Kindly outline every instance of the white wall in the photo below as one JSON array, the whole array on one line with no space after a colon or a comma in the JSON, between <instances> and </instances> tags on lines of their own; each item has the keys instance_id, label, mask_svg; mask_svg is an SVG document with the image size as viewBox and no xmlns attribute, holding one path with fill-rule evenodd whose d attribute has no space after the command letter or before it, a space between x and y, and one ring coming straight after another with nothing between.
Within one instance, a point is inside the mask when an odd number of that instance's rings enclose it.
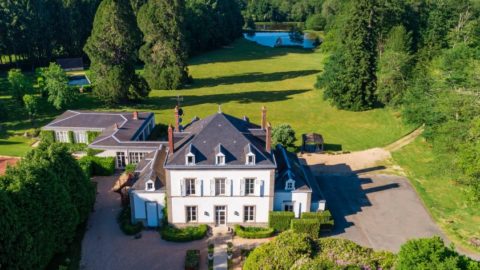
<instances>
[{"instance_id":1,"label":"white wall","mask_svg":"<svg viewBox=\"0 0 480 270\"><path fill-rule=\"evenodd\" d=\"M244 206L254 205L256 210L255 218L255 222L260 223L267 223L270 209L270 178L271 170L267 169L260 170L169 170L170 174L170 192L172 199L171 207L172 217L171 223L186 223L185 206L198 206L198 223L214 223L214 207L226 205L227 209L227 223L239 223L243 222L243 210ZM182 196L181 182L186 178L195 178L197 181L197 194L189 196ZM241 183L244 178L255 178L257 184L255 188L258 195L241 196ZM226 187L227 191L225 196L216 196L212 193L211 180L217 178L226 178L227 182ZM232 192L228 191L229 187Z\"/></svg>"},{"instance_id":2,"label":"white wall","mask_svg":"<svg viewBox=\"0 0 480 270\"><path fill-rule=\"evenodd\" d=\"M302 212L310 212L309 197L310 196L309 192L295 192L286 191L282 192L275 192L274 203L274 211L284 211L283 205L284 201L289 201L293 202L294 214L295 212L295 217L299 218Z\"/></svg>"},{"instance_id":3,"label":"white wall","mask_svg":"<svg viewBox=\"0 0 480 270\"><path fill-rule=\"evenodd\" d=\"M165 193L161 192L142 192L132 191L130 194L133 203L132 208L134 216L132 217L136 220L146 220L146 202L156 202L158 207L157 206L158 212L158 218L160 221L163 217L163 213L162 211L164 207L165 203Z\"/></svg>"}]
</instances>

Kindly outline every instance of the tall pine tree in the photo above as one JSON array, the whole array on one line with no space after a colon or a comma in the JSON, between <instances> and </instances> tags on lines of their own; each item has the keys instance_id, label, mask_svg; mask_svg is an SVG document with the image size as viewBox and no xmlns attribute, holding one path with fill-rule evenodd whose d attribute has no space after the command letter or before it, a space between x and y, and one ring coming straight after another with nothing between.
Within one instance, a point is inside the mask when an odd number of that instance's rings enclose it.
<instances>
[{"instance_id":1,"label":"tall pine tree","mask_svg":"<svg viewBox=\"0 0 480 270\"><path fill-rule=\"evenodd\" d=\"M91 75L94 86L94 94L108 104L115 104L128 100L137 99L148 95L149 89L143 78L135 74L134 64L137 58L137 50L141 41L141 34L136 24L135 17L130 4L129 0L103 0L98 9L95 18L92 33L88 39L84 49L91 61Z\"/></svg>"},{"instance_id":2,"label":"tall pine tree","mask_svg":"<svg viewBox=\"0 0 480 270\"><path fill-rule=\"evenodd\" d=\"M140 49L140 58L145 64L144 71L144 75L150 87L157 89L179 89L188 79L188 71L186 61L187 57L186 53L186 46L184 38L184 1L180 0L150 0L138 11L138 24L144 35L144 44Z\"/></svg>"},{"instance_id":3,"label":"tall pine tree","mask_svg":"<svg viewBox=\"0 0 480 270\"><path fill-rule=\"evenodd\" d=\"M350 14L341 32L343 37L342 43L328 60L325 66L325 71L319 78L317 82L317 87L325 87L324 98L331 100L332 104L341 109L357 111L366 110L372 108L376 102L375 92L376 84L377 48L377 37L375 29L378 16L377 9L377 2L370 0L360 0L352 3Z\"/></svg>"}]
</instances>

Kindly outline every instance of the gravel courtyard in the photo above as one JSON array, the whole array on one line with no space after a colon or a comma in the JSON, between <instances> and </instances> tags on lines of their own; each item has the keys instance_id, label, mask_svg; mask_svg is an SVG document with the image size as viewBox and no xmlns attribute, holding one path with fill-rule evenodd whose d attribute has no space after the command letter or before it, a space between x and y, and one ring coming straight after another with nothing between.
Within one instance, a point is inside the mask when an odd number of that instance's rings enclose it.
<instances>
[{"instance_id":1,"label":"gravel courtyard","mask_svg":"<svg viewBox=\"0 0 480 270\"><path fill-rule=\"evenodd\" d=\"M183 269L185 254L187 249L201 249L201 263L202 269L206 269L207 241L203 240L186 243L174 243L163 241L157 231L144 231L141 239L135 240L133 237L124 235L121 231L116 221L116 217L120 210L120 197L117 193L110 191L118 175L109 177L96 177L95 180L98 184L97 189L98 194L95 205L95 210L91 215L89 219L87 232L85 234L82 245L82 258L80 264L80 269L103 270L113 269L117 270L144 269Z\"/></svg>"}]
</instances>

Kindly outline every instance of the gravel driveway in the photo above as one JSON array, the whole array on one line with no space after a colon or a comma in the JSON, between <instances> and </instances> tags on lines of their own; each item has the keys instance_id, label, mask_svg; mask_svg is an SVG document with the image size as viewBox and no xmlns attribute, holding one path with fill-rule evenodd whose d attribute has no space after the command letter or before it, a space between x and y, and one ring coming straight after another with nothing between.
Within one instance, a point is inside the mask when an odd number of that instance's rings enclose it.
<instances>
[{"instance_id":1,"label":"gravel driveway","mask_svg":"<svg viewBox=\"0 0 480 270\"><path fill-rule=\"evenodd\" d=\"M324 174L317 176L323 192L327 200L327 205L331 210L335 220L335 228L331 236L349 239L361 245L371 247L378 250L388 250L397 252L402 244L409 239L437 235L442 236L441 232L429 215L412 187L406 178L398 176L382 175L366 175L358 176L354 174L348 175L340 175Z\"/></svg>"},{"instance_id":2,"label":"gravel driveway","mask_svg":"<svg viewBox=\"0 0 480 270\"><path fill-rule=\"evenodd\" d=\"M206 269L207 244L205 240L201 240L187 243L174 243L163 241L157 231L152 230L143 232L143 238L136 240L132 236L127 236L122 233L116 221L116 217L120 209L120 197L117 193L110 191L118 175L109 177L98 177L94 179L98 184L97 189L98 193L95 205L95 210L91 215L89 219L88 229L84 237L82 245L82 258L80 263L81 269L104 270L113 269L117 270L138 269L163 269L167 270L183 269L185 254L187 249L201 249L202 268Z\"/></svg>"}]
</instances>

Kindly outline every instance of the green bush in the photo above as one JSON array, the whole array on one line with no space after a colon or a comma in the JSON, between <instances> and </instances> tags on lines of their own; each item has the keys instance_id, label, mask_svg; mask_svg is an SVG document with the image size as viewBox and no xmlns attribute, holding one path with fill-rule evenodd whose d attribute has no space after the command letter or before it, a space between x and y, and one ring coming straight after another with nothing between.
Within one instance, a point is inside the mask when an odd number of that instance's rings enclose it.
<instances>
[{"instance_id":1,"label":"green bush","mask_svg":"<svg viewBox=\"0 0 480 270\"><path fill-rule=\"evenodd\" d=\"M334 225L334 221L331 214L329 210L324 210L326 211L316 212L305 212L301 214L301 218L304 219L316 219L320 222L321 228L321 230L330 230L332 229Z\"/></svg>"},{"instance_id":2,"label":"green bush","mask_svg":"<svg viewBox=\"0 0 480 270\"><path fill-rule=\"evenodd\" d=\"M125 169L125 173L134 173L136 168L136 165L134 164L130 164L126 165Z\"/></svg>"},{"instance_id":3,"label":"green bush","mask_svg":"<svg viewBox=\"0 0 480 270\"><path fill-rule=\"evenodd\" d=\"M162 239L169 241L176 242L187 242L202 239L204 238L206 234L208 229L207 225L203 224L198 226L190 226L183 228L176 228L170 225L168 225L160 229Z\"/></svg>"},{"instance_id":4,"label":"green bush","mask_svg":"<svg viewBox=\"0 0 480 270\"><path fill-rule=\"evenodd\" d=\"M68 131L68 142L74 144L75 142L74 136L74 132L72 131Z\"/></svg>"},{"instance_id":5,"label":"green bush","mask_svg":"<svg viewBox=\"0 0 480 270\"><path fill-rule=\"evenodd\" d=\"M320 222L316 219L295 219L291 220L291 228L294 232L299 233L303 233L307 234L314 239L318 238L320 234Z\"/></svg>"},{"instance_id":6,"label":"green bush","mask_svg":"<svg viewBox=\"0 0 480 270\"><path fill-rule=\"evenodd\" d=\"M198 270L200 266L200 251L198 250L187 250L186 254L185 263L185 269L188 270Z\"/></svg>"},{"instance_id":7,"label":"green bush","mask_svg":"<svg viewBox=\"0 0 480 270\"><path fill-rule=\"evenodd\" d=\"M50 130L43 130L40 132L40 136L42 141L47 143L51 143L55 142L55 136L54 131Z\"/></svg>"},{"instance_id":8,"label":"green bush","mask_svg":"<svg viewBox=\"0 0 480 270\"><path fill-rule=\"evenodd\" d=\"M290 227L290 221L295 218L294 217L294 213L293 212L273 211L269 213L269 227L274 229L274 230L278 232L282 232L288 230Z\"/></svg>"},{"instance_id":9,"label":"green bush","mask_svg":"<svg viewBox=\"0 0 480 270\"><path fill-rule=\"evenodd\" d=\"M238 225L235 225L234 229L236 234L237 235L242 238L252 239L267 238L272 236L275 230L272 228L252 227L246 227Z\"/></svg>"},{"instance_id":10,"label":"green bush","mask_svg":"<svg viewBox=\"0 0 480 270\"><path fill-rule=\"evenodd\" d=\"M87 156L94 156L104 151L104 150L95 149L89 148L87 148L86 153L87 151Z\"/></svg>"},{"instance_id":11,"label":"green bush","mask_svg":"<svg viewBox=\"0 0 480 270\"><path fill-rule=\"evenodd\" d=\"M27 137L32 138L38 137L41 131L39 130L41 129L35 128L30 128L32 129L28 129L25 133Z\"/></svg>"},{"instance_id":12,"label":"green bush","mask_svg":"<svg viewBox=\"0 0 480 270\"><path fill-rule=\"evenodd\" d=\"M83 143L64 143L70 152L72 153L86 151L87 147L87 145Z\"/></svg>"},{"instance_id":13,"label":"green bush","mask_svg":"<svg viewBox=\"0 0 480 270\"><path fill-rule=\"evenodd\" d=\"M115 170L115 158L113 157L105 157L89 156L85 156L80 159L80 162L84 164L83 167L81 168L85 168L88 169L88 167L85 163L91 162L90 163L90 171L91 175L100 176L108 176L113 174ZM88 172L88 170L85 171Z\"/></svg>"},{"instance_id":14,"label":"green bush","mask_svg":"<svg viewBox=\"0 0 480 270\"><path fill-rule=\"evenodd\" d=\"M88 141L89 144L93 142L100 134L100 132L92 131L87 131L87 135Z\"/></svg>"},{"instance_id":15,"label":"green bush","mask_svg":"<svg viewBox=\"0 0 480 270\"><path fill-rule=\"evenodd\" d=\"M131 223L131 209L130 207L126 207L122 209L117 218L117 220L123 233L127 235L134 235L140 232L143 228L143 224L140 222L138 222L134 224Z\"/></svg>"},{"instance_id":16,"label":"green bush","mask_svg":"<svg viewBox=\"0 0 480 270\"><path fill-rule=\"evenodd\" d=\"M324 30L326 23L326 21L324 17L320 14L314 14L307 18L306 23L306 28L310 30L320 31Z\"/></svg>"},{"instance_id":17,"label":"green bush","mask_svg":"<svg viewBox=\"0 0 480 270\"><path fill-rule=\"evenodd\" d=\"M89 179L92 175L92 160L88 158L82 158L78 160L79 165L84 173Z\"/></svg>"}]
</instances>

